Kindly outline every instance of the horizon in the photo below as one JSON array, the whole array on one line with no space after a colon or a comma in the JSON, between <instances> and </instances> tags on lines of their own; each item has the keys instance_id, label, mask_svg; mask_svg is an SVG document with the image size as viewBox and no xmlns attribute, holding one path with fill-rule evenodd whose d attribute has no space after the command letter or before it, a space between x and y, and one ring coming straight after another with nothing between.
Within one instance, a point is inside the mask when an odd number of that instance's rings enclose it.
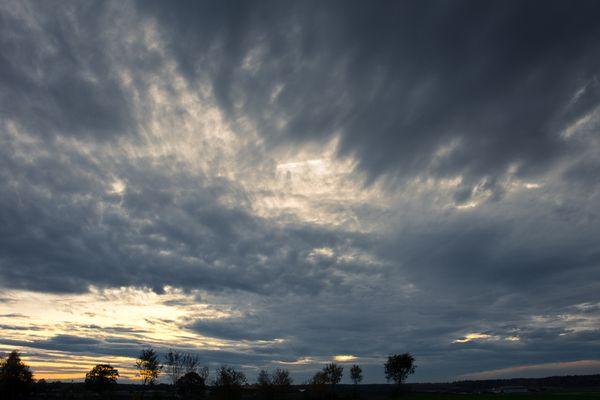
<instances>
[{"instance_id":1,"label":"horizon","mask_svg":"<svg viewBox=\"0 0 600 400\"><path fill-rule=\"evenodd\" d=\"M196 354L212 372L219 365L232 365L253 380L260 369L286 368L298 384L332 361L347 366L341 383L347 383L350 365L361 365L365 384L385 382L383 363L390 354L412 353L418 366L407 382L449 382L467 378L535 377L600 374L600 78L600 2L442 1L184 1L173 3L153 0L62 2L0 0L0 356L17 349L38 379L81 379L98 362L117 366L124 380L136 380L133 364L141 349L151 347L163 354L170 348Z\"/></svg>"}]
</instances>

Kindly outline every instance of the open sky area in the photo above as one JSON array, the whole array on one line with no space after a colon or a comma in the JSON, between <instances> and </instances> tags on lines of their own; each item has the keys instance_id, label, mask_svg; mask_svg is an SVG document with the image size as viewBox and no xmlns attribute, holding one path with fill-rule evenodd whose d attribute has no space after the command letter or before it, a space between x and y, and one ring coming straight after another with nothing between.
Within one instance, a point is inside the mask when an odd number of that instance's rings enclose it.
<instances>
[{"instance_id":1,"label":"open sky area","mask_svg":"<svg viewBox=\"0 0 600 400\"><path fill-rule=\"evenodd\" d=\"M169 347L197 354L212 371L222 363L242 369L252 382L260 369L287 368L299 384L328 362L362 365L365 383L384 383L383 362L389 354L412 352L418 366L411 382L600 373L600 1L426 0L328 1L25 1L0 0L0 354L18 349L38 379L81 379L94 364L110 362L120 370L121 381L136 380L132 364L141 349L151 346L163 354Z\"/></svg>"}]
</instances>

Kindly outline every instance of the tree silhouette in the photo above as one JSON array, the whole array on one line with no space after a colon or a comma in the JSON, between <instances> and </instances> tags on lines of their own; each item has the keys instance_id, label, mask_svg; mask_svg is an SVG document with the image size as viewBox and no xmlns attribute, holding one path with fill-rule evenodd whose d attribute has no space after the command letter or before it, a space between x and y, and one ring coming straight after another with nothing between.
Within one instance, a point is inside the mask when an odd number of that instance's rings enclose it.
<instances>
[{"instance_id":1,"label":"tree silhouette","mask_svg":"<svg viewBox=\"0 0 600 400\"><path fill-rule=\"evenodd\" d=\"M111 386L115 385L119 376L118 370L107 364L99 364L94 367L86 374L85 383L89 388L93 390L98 392L102 392L108 390Z\"/></svg>"},{"instance_id":2,"label":"tree silhouette","mask_svg":"<svg viewBox=\"0 0 600 400\"><path fill-rule=\"evenodd\" d=\"M257 377L257 387L259 392L263 398L268 399L275 397L279 399L285 396L293 382L293 381L288 370L278 368L271 374L265 370L260 371Z\"/></svg>"},{"instance_id":3,"label":"tree silhouette","mask_svg":"<svg viewBox=\"0 0 600 400\"><path fill-rule=\"evenodd\" d=\"M359 384L362 380L362 370L360 366L358 365L353 365L351 368L350 372L351 376L351 379L355 385Z\"/></svg>"},{"instance_id":4,"label":"tree silhouette","mask_svg":"<svg viewBox=\"0 0 600 400\"><path fill-rule=\"evenodd\" d=\"M261 398L266 399L271 399L273 396L273 386L270 374L265 370L261 370L257 377L257 386L258 392Z\"/></svg>"},{"instance_id":5,"label":"tree silhouette","mask_svg":"<svg viewBox=\"0 0 600 400\"><path fill-rule=\"evenodd\" d=\"M162 368L159 361L158 355L152 348L142 350L136 361L135 366L143 382L142 397L143 398L145 391L146 386L154 384L158 378Z\"/></svg>"},{"instance_id":6,"label":"tree silhouette","mask_svg":"<svg viewBox=\"0 0 600 400\"><path fill-rule=\"evenodd\" d=\"M206 379L194 371L190 371L183 375L176 383L177 392L182 398L187 399L199 399L203 398L205 393L206 387Z\"/></svg>"},{"instance_id":7,"label":"tree silhouette","mask_svg":"<svg viewBox=\"0 0 600 400\"><path fill-rule=\"evenodd\" d=\"M324 393L326 389L326 386L329 382L327 374L323 370L318 372L311 378L310 382L311 390L316 397L322 398Z\"/></svg>"},{"instance_id":8,"label":"tree silhouette","mask_svg":"<svg viewBox=\"0 0 600 400\"><path fill-rule=\"evenodd\" d=\"M267 370L261 370L258 375L257 378L257 385L260 386L264 387L272 385L271 384L271 378Z\"/></svg>"},{"instance_id":9,"label":"tree silhouette","mask_svg":"<svg viewBox=\"0 0 600 400\"><path fill-rule=\"evenodd\" d=\"M282 389L287 389L292 385L293 381L288 370L279 368L278 368L273 372L271 381L273 385Z\"/></svg>"},{"instance_id":10,"label":"tree silhouette","mask_svg":"<svg viewBox=\"0 0 600 400\"><path fill-rule=\"evenodd\" d=\"M330 363L323 368L323 371L326 377L327 381L331 386L331 392L334 397L335 394L335 387L340 381L342 377L343 373L343 367L338 365L334 363Z\"/></svg>"},{"instance_id":11,"label":"tree silhouette","mask_svg":"<svg viewBox=\"0 0 600 400\"><path fill-rule=\"evenodd\" d=\"M29 367L24 364L21 360L20 355L17 351L12 351L5 360L0 361L0 393L2 393L4 398L15 398L29 393L33 382L33 375Z\"/></svg>"},{"instance_id":12,"label":"tree silhouette","mask_svg":"<svg viewBox=\"0 0 600 400\"><path fill-rule=\"evenodd\" d=\"M360 366L358 365L353 365L350 370L351 378L351 379L354 384L354 395L356 398L357 390L357 386L362 380L362 370Z\"/></svg>"},{"instance_id":13,"label":"tree silhouette","mask_svg":"<svg viewBox=\"0 0 600 400\"><path fill-rule=\"evenodd\" d=\"M387 361L384 365L385 369L385 376L388 381L392 380L399 386L404 382L409 375L414 373L416 366L414 364L415 358L409 353L403 353L389 356Z\"/></svg>"},{"instance_id":14,"label":"tree silhouette","mask_svg":"<svg viewBox=\"0 0 600 400\"><path fill-rule=\"evenodd\" d=\"M170 349L165 356L164 367L165 371L170 378L174 386L183 374L183 354L177 351Z\"/></svg>"},{"instance_id":15,"label":"tree silhouette","mask_svg":"<svg viewBox=\"0 0 600 400\"><path fill-rule=\"evenodd\" d=\"M199 356L195 354L187 353L183 353L181 359L181 363L184 373L195 372L206 381L207 381L209 373L208 367L201 367Z\"/></svg>"},{"instance_id":16,"label":"tree silhouette","mask_svg":"<svg viewBox=\"0 0 600 400\"><path fill-rule=\"evenodd\" d=\"M225 400L235 400L241 398L242 385L246 384L247 380L245 374L227 366L221 366L216 372L216 376L214 384L218 397Z\"/></svg>"}]
</instances>

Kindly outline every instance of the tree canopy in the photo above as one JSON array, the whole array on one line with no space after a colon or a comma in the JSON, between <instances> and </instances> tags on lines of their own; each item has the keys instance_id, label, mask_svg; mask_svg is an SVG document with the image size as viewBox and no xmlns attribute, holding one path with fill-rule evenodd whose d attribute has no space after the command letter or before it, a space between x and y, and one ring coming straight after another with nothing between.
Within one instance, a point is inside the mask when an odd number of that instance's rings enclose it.
<instances>
[{"instance_id":1,"label":"tree canopy","mask_svg":"<svg viewBox=\"0 0 600 400\"><path fill-rule=\"evenodd\" d=\"M355 385L361 382L362 380L362 370L360 366L358 365L353 365L350 370L351 378L351 379Z\"/></svg>"},{"instance_id":2,"label":"tree canopy","mask_svg":"<svg viewBox=\"0 0 600 400\"><path fill-rule=\"evenodd\" d=\"M177 392L184 398L193 398L197 399L203 397L204 393L206 389L206 382L204 377L194 371L191 371L186 373L177 380L176 384Z\"/></svg>"},{"instance_id":3,"label":"tree canopy","mask_svg":"<svg viewBox=\"0 0 600 400\"><path fill-rule=\"evenodd\" d=\"M22 395L26 395L29 391L33 382L33 375L29 367L24 364L21 360L20 354L16 351L12 351L5 360L0 361L0 393L3 393L8 399Z\"/></svg>"},{"instance_id":4,"label":"tree canopy","mask_svg":"<svg viewBox=\"0 0 600 400\"><path fill-rule=\"evenodd\" d=\"M407 378L409 374L413 374L417 365L414 365L415 358L409 353L405 353L401 354L389 355L387 362L384 364L385 370L385 376L388 381L393 381L399 385L403 383Z\"/></svg>"},{"instance_id":5,"label":"tree canopy","mask_svg":"<svg viewBox=\"0 0 600 400\"><path fill-rule=\"evenodd\" d=\"M108 364L99 364L94 367L86 374L85 385L97 391L102 391L106 390L116 383L119 376L119 371Z\"/></svg>"},{"instance_id":6,"label":"tree canopy","mask_svg":"<svg viewBox=\"0 0 600 400\"><path fill-rule=\"evenodd\" d=\"M214 385L220 398L230 400L240 399L242 385L247 383L246 377L244 373L235 370L233 367L221 366L216 372L216 377L214 383Z\"/></svg>"},{"instance_id":7,"label":"tree canopy","mask_svg":"<svg viewBox=\"0 0 600 400\"><path fill-rule=\"evenodd\" d=\"M158 354L152 349L144 349L140 354L136 362L135 366L138 371L138 373L142 379L144 385L149 385L154 384L157 380L162 368L159 361Z\"/></svg>"}]
</instances>

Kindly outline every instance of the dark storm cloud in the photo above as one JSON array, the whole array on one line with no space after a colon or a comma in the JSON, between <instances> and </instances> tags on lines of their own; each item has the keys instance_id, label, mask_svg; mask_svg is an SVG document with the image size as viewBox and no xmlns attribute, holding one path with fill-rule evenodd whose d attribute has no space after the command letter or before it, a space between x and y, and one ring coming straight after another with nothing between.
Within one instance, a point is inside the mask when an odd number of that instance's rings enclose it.
<instances>
[{"instance_id":1,"label":"dark storm cloud","mask_svg":"<svg viewBox=\"0 0 600 400\"><path fill-rule=\"evenodd\" d=\"M409 177L417 175L462 176L468 186L485 177L491 186L513 164L519 164L518 174L534 176L570 149L559 136L564 129L598 104L600 93L598 82L600 30L596 22L600 9L596 2L584 1L566 6L563 2L454 2L340 2L193 2L176 4L140 2L138 8L157 19L182 72L193 82L208 77L218 100L234 122L249 117L269 142L321 140L340 134L340 153L358 157L360 167L373 178L389 173L388 177ZM450 146L444 155L435 154L445 146Z\"/></svg>"}]
</instances>

